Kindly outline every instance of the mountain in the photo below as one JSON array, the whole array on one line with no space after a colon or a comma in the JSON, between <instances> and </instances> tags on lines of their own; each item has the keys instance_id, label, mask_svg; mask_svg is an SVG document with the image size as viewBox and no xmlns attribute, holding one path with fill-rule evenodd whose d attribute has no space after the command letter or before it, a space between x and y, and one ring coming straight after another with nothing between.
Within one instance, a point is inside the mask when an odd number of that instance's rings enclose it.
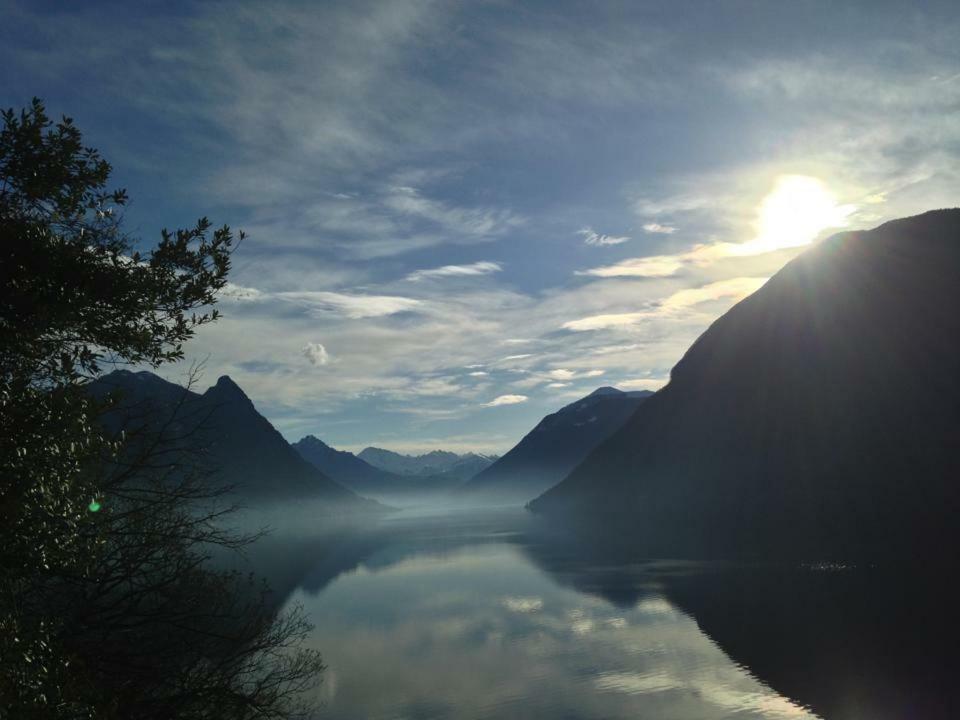
<instances>
[{"instance_id":1,"label":"mountain","mask_svg":"<svg viewBox=\"0 0 960 720\"><path fill-rule=\"evenodd\" d=\"M113 431L124 429L128 436L162 437L160 445L164 452L194 458L204 470L212 473L211 484L229 484L243 497L260 500L299 498L321 499L352 510L375 509L376 503L360 498L302 459L280 434L256 409L244 392L227 376L220 377L214 386L199 394L147 372L117 370L99 379L90 387L95 396L117 391L121 399L118 407L107 414L106 425Z\"/></svg>"},{"instance_id":2,"label":"mountain","mask_svg":"<svg viewBox=\"0 0 960 720\"><path fill-rule=\"evenodd\" d=\"M456 481L465 482L484 470L499 459L496 455L482 455L470 453L464 455L447 469L436 476L439 477L446 477Z\"/></svg>"},{"instance_id":3,"label":"mountain","mask_svg":"<svg viewBox=\"0 0 960 720\"><path fill-rule=\"evenodd\" d=\"M391 472L375 466L349 452L337 450L327 445L311 434L292 445L303 458L341 484L356 492L379 499L388 499L392 502L401 501L406 496L445 492L462 484L467 479L489 465L491 461L487 457L471 454L463 456L438 450L419 457L412 457L374 448L366 448L366 457L375 457L388 464L410 470L406 473ZM438 468L445 468L439 472L430 472Z\"/></svg>"},{"instance_id":4,"label":"mountain","mask_svg":"<svg viewBox=\"0 0 960 720\"><path fill-rule=\"evenodd\" d=\"M505 455L468 481L461 490L475 496L481 495L502 500L526 502L559 482L601 442L622 426L644 401L654 393L647 391L624 392L612 387L601 387L589 395L542 419L539 424Z\"/></svg>"},{"instance_id":5,"label":"mountain","mask_svg":"<svg viewBox=\"0 0 960 720\"><path fill-rule=\"evenodd\" d=\"M367 494L382 492L386 490L394 490L404 482L405 478L373 466L349 452L334 449L311 434L291 445L304 459L333 479L354 491Z\"/></svg>"},{"instance_id":6,"label":"mountain","mask_svg":"<svg viewBox=\"0 0 960 720\"><path fill-rule=\"evenodd\" d=\"M721 554L814 557L849 557L930 552L955 554L960 533L956 520L960 496L960 210L952 208L889 222L871 231L840 233L803 252L754 293L713 323L673 369L670 382L562 482L529 505L532 510L591 532L614 536L646 553L697 556Z\"/></svg>"},{"instance_id":7,"label":"mountain","mask_svg":"<svg viewBox=\"0 0 960 720\"><path fill-rule=\"evenodd\" d=\"M367 447L359 453L357 457L369 464L391 473L402 475L437 476L449 474L451 478L467 479L496 460L496 456L489 456L471 453L461 455L452 452L437 450L417 456L406 455L375 447Z\"/></svg>"}]
</instances>

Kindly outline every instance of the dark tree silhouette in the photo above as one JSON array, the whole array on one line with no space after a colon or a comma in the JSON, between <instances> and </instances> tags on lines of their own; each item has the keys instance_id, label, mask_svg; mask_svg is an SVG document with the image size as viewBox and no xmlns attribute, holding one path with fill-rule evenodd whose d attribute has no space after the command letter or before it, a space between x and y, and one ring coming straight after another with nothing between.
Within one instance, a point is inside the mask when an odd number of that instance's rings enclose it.
<instances>
[{"instance_id":1,"label":"dark tree silhouette","mask_svg":"<svg viewBox=\"0 0 960 720\"><path fill-rule=\"evenodd\" d=\"M5 111L0 139L0 683L0 717L276 718L296 715L298 692L313 683L322 667L318 654L295 647L309 627L298 612L278 617L267 608L253 580L211 570L204 562L211 546L241 547L254 538L224 531L222 491L211 485L193 436L203 419L185 415L179 406L160 424L149 416L150 408L133 409L115 394L91 391L104 366L119 364L157 366L183 358L183 346L199 326L217 320L216 296L226 283L234 237L227 226L214 230L204 217L192 229L162 232L159 244L144 254L121 227L125 192L105 190L111 167L94 149L83 146L80 133L68 117L54 124L38 99L23 112Z\"/></svg>"}]
</instances>

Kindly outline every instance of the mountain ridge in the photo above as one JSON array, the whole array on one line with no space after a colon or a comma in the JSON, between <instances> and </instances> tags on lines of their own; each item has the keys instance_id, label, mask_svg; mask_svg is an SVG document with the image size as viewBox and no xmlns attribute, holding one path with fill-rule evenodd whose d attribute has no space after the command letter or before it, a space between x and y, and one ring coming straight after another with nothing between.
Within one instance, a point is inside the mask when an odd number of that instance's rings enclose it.
<instances>
[{"instance_id":1,"label":"mountain ridge","mask_svg":"<svg viewBox=\"0 0 960 720\"><path fill-rule=\"evenodd\" d=\"M367 493L393 489L403 481L402 477L371 465L350 452L335 449L311 434L292 444L293 448L308 462L338 482L356 492Z\"/></svg>"},{"instance_id":2,"label":"mountain ridge","mask_svg":"<svg viewBox=\"0 0 960 720\"><path fill-rule=\"evenodd\" d=\"M497 457L470 452L462 454L441 450L434 450L418 455L408 455L372 446L368 446L355 456L373 466L398 475L410 475L433 476L451 473L465 480L497 459Z\"/></svg>"},{"instance_id":3,"label":"mountain ridge","mask_svg":"<svg viewBox=\"0 0 960 720\"><path fill-rule=\"evenodd\" d=\"M960 473L960 349L960 325L955 308L960 306L960 209L949 209L891 221L872 230L839 233L801 253L755 293L733 307L702 334L672 370L670 382L556 486L529 504L533 511L598 531L600 523L654 553L849 556L903 553L919 547L951 552L956 542L952 511L960 508L960 490L953 481Z\"/></svg>"},{"instance_id":4,"label":"mountain ridge","mask_svg":"<svg viewBox=\"0 0 960 720\"><path fill-rule=\"evenodd\" d=\"M562 480L593 448L621 426L644 401L654 394L650 391L637 391L625 392L608 386L602 387L546 416L509 451L501 458L469 480L460 490L464 493L475 496L488 496L510 501L526 502Z\"/></svg>"},{"instance_id":5,"label":"mountain ridge","mask_svg":"<svg viewBox=\"0 0 960 720\"><path fill-rule=\"evenodd\" d=\"M339 507L360 511L374 508L376 503L359 497L302 459L265 417L257 411L252 401L228 375L221 376L215 384L201 394L146 371L115 370L90 384L91 393L101 396L119 392L119 405L106 414L105 423L110 430L156 434L161 427L200 464L211 472L214 485L229 485L243 497L255 499L317 498Z\"/></svg>"}]
</instances>

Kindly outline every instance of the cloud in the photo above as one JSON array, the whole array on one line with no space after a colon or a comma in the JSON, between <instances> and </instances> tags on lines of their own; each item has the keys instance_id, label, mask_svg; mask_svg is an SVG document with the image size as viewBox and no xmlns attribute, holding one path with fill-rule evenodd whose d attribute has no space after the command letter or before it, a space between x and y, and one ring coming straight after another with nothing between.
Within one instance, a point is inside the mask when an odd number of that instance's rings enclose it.
<instances>
[{"instance_id":1,"label":"cloud","mask_svg":"<svg viewBox=\"0 0 960 720\"><path fill-rule=\"evenodd\" d=\"M483 433L483 416L492 411L483 404L505 394L530 396L528 401L511 410L497 411L497 432L506 438L491 446L505 451L542 415L530 389L537 387L556 402L582 396L591 372L604 371L610 385L618 378L663 377L723 305L705 311L661 313L642 320L643 333L632 329L626 341L608 333L558 332L558 327L571 318L639 311L652 312L684 286L678 279L652 280L640 284L628 280L608 279L562 286L537 294L486 286L448 291L445 282L402 285L410 293L391 290L398 285L365 283L363 294L419 300L415 318L403 313L357 321L327 307L320 318L324 346L337 351L322 373L297 356L290 357L290 350L318 340L318 315L313 312L291 312L291 300L281 301L261 289L258 301L230 301L224 321L205 328L190 351L198 356L211 355L210 372L234 376L285 436L295 438L330 426L329 439L341 445L419 441L423 438ZM255 370L255 363L287 357L273 371ZM523 337L537 353L520 352L525 346L504 345L504 340ZM555 381L546 374L551 370L566 370L579 378ZM528 356L504 361L503 351ZM469 377L472 371L489 371L489 377ZM568 388L546 388L552 383L572 383ZM343 295L362 295L360 291L330 291ZM355 424L333 425L333 418ZM518 375L499 371L517 368Z\"/></svg>"},{"instance_id":2,"label":"cloud","mask_svg":"<svg viewBox=\"0 0 960 720\"><path fill-rule=\"evenodd\" d=\"M633 313L603 314L566 322L561 326L565 329L575 331L586 331L630 326L634 325L644 318L649 317L649 313L643 312L635 312Z\"/></svg>"},{"instance_id":3,"label":"cloud","mask_svg":"<svg viewBox=\"0 0 960 720\"><path fill-rule=\"evenodd\" d=\"M515 354L517 355L512 355L504 357L503 360L506 361L517 360L529 358L534 356L531 354Z\"/></svg>"},{"instance_id":4,"label":"cloud","mask_svg":"<svg viewBox=\"0 0 960 720\"><path fill-rule=\"evenodd\" d=\"M548 371L546 374L550 379L557 381L564 381L578 379L597 377L604 374L605 370L594 369L584 372L577 372L567 369L559 368Z\"/></svg>"},{"instance_id":5,"label":"cloud","mask_svg":"<svg viewBox=\"0 0 960 720\"><path fill-rule=\"evenodd\" d=\"M461 237L465 236L477 239L496 237L521 224L523 220L508 210L489 208L467 208L455 206L423 196L418 188L407 186L392 186L383 199L383 204L388 208L402 215L414 217L436 225L445 230Z\"/></svg>"},{"instance_id":6,"label":"cloud","mask_svg":"<svg viewBox=\"0 0 960 720\"><path fill-rule=\"evenodd\" d=\"M333 312L352 319L379 317L420 309L423 305L420 300L397 296L352 294L328 291L302 291L266 292L254 288L228 284L223 292L224 299L242 302L262 302L276 300L300 306L312 312Z\"/></svg>"},{"instance_id":7,"label":"cloud","mask_svg":"<svg viewBox=\"0 0 960 720\"><path fill-rule=\"evenodd\" d=\"M685 265L685 256L670 256L664 255L639 258L628 259L609 266L604 266L583 271L577 271L576 274L607 278L612 277L665 277L673 275Z\"/></svg>"},{"instance_id":8,"label":"cloud","mask_svg":"<svg viewBox=\"0 0 960 720\"><path fill-rule=\"evenodd\" d=\"M417 270L407 275L406 279L414 282L429 278L477 276L500 272L503 268L498 262L482 261L465 265L448 265L434 268Z\"/></svg>"},{"instance_id":9,"label":"cloud","mask_svg":"<svg viewBox=\"0 0 960 720\"><path fill-rule=\"evenodd\" d=\"M615 386L619 389L627 391L632 390L648 390L657 391L668 383L668 378L638 378L618 382Z\"/></svg>"},{"instance_id":10,"label":"cloud","mask_svg":"<svg viewBox=\"0 0 960 720\"><path fill-rule=\"evenodd\" d=\"M222 299L238 301L250 301L261 300L266 295L256 288L240 286L229 281L220 292Z\"/></svg>"},{"instance_id":11,"label":"cloud","mask_svg":"<svg viewBox=\"0 0 960 720\"><path fill-rule=\"evenodd\" d=\"M850 204L839 204L835 196L823 182L815 177L800 175L780 175L755 209L754 238L744 242L716 242L699 244L684 252L627 259L615 264L579 271L575 274L599 277L668 277L687 267L702 267L726 258L745 258L810 244L823 230L845 227L857 206ZM672 233L674 228L651 222L643 228L651 232Z\"/></svg>"},{"instance_id":12,"label":"cloud","mask_svg":"<svg viewBox=\"0 0 960 720\"><path fill-rule=\"evenodd\" d=\"M617 245L632 239L628 236L614 236L603 234L599 234L589 227L585 227L576 233L584 237L584 243L588 245L599 246Z\"/></svg>"},{"instance_id":13,"label":"cloud","mask_svg":"<svg viewBox=\"0 0 960 720\"><path fill-rule=\"evenodd\" d=\"M494 407L518 404L526 402L529 398L524 395L509 394L505 395L502 395L487 403L482 404L485 407Z\"/></svg>"},{"instance_id":14,"label":"cloud","mask_svg":"<svg viewBox=\"0 0 960 720\"><path fill-rule=\"evenodd\" d=\"M710 209L716 205L717 199L708 193L684 190L657 199L646 196L637 198L633 203L634 212L645 217L653 217L667 215L675 215L679 213L688 213L705 209Z\"/></svg>"},{"instance_id":15,"label":"cloud","mask_svg":"<svg viewBox=\"0 0 960 720\"><path fill-rule=\"evenodd\" d=\"M558 382L553 382L546 385L547 388L555 389L569 387L572 383Z\"/></svg>"},{"instance_id":16,"label":"cloud","mask_svg":"<svg viewBox=\"0 0 960 720\"><path fill-rule=\"evenodd\" d=\"M869 26L854 12L814 31L815 16L791 15L790 33L767 32L769 18L755 14L708 42L684 29L684 13L650 13L628 3L589 16L533 9L517 24L506 6L408 0L366 3L273 3L268 14L256 2L205 3L188 13L151 13L147 21L133 2L107 13L89 2L66 14L23 0L14 4L0 49L12 96L28 98L36 86L70 104L49 109L75 115L92 137L113 137L109 158L150 196L167 199L130 208L133 226L149 228L183 215L201 195L212 217L242 224L250 236L236 256L221 322L204 328L186 350L196 356L210 355L209 373L232 373L283 432L314 431L320 412L356 422L357 432L332 439L410 442L481 431L469 418L482 402L506 392L529 392L512 384L519 377L546 385L549 368L578 373L602 367L610 378L663 377L723 305L683 306L697 297L676 292L729 277L771 275L790 253L745 256L759 204L779 173L801 173L827 180L839 197L876 213L869 223L954 203L960 185L956 14L917 9L908 28L900 14L873 7ZM500 258L518 270L511 291L495 287L503 273L484 276L484 282L395 282L418 272L467 266L478 258ZM633 234L629 249L590 269L555 245L611 244L624 238L582 227L587 219L602 230ZM498 446L509 447L540 408L533 402L497 418ZM325 372L318 372L295 351L319 338L336 351ZM144 118L151 133L109 134L118 111L133 129ZM467 381L467 363L518 370ZM463 255L462 246L499 241L496 253ZM556 332L568 320L611 332ZM589 184L569 181L571 168L586 168ZM465 386L440 395L449 377L463 377ZM418 413L399 424L391 414L402 408ZM91 91L80 95L57 91L86 83ZM519 334L536 345L507 344ZM589 132L603 116L605 133Z\"/></svg>"},{"instance_id":17,"label":"cloud","mask_svg":"<svg viewBox=\"0 0 960 720\"><path fill-rule=\"evenodd\" d=\"M409 386L390 392L388 396L403 398L430 396L441 397L458 397L464 388L455 382L455 378L447 377L425 377L423 378L413 378Z\"/></svg>"},{"instance_id":18,"label":"cloud","mask_svg":"<svg viewBox=\"0 0 960 720\"><path fill-rule=\"evenodd\" d=\"M380 295L359 295L322 291L314 292L307 291L303 292L283 292L273 295L279 299L302 305L311 310L327 311L340 313L351 319L378 317L415 310L421 306L421 301L404 297Z\"/></svg>"},{"instance_id":19,"label":"cloud","mask_svg":"<svg viewBox=\"0 0 960 720\"><path fill-rule=\"evenodd\" d=\"M673 234L676 229L675 227L661 224L656 222L652 222L643 225L643 230L648 233L655 234Z\"/></svg>"},{"instance_id":20,"label":"cloud","mask_svg":"<svg viewBox=\"0 0 960 720\"><path fill-rule=\"evenodd\" d=\"M761 287L769 278L741 277L720 281L696 288L687 288L676 292L646 310L626 313L616 313L595 315L563 323L562 328L574 331L584 331L620 328L632 326L644 320L673 315L705 302L731 298L737 301L751 294Z\"/></svg>"},{"instance_id":21,"label":"cloud","mask_svg":"<svg viewBox=\"0 0 960 720\"><path fill-rule=\"evenodd\" d=\"M502 604L510 611L520 613L528 613L537 612L543 609L544 601L538 597L507 597L502 600Z\"/></svg>"},{"instance_id":22,"label":"cloud","mask_svg":"<svg viewBox=\"0 0 960 720\"><path fill-rule=\"evenodd\" d=\"M469 376L474 377L485 377L489 375L489 373L484 371L474 371L469 373Z\"/></svg>"},{"instance_id":23,"label":"cloud","mask_svg":"<svg viewBox=\"0 0 960 720\"><path fill-rule=\"evenodd\" d=\"M313 366L321 366L326 365L329 361L329 355L323 344L310 342L304 345L301 349L302 353Z\"/></svg>"},{"instance_id":24,"label":"cloud","mask_svg":"<svg viewBox=\"0 0 960 720\"><path fill-rule=\"evenodd\" d=\"M255 209L254 218L245 225L254 244L261 238L276 238L272 244L298 250L334 247L342 255L358 261L400 255L416 250L443 245L468 245L495 241L525 223L521 217L509 209L491 206L473 206L464 201L435 199L424 191L408 186L371 184L364 193L351 197L335 198L326 194L302 196L303 191L299 186L279 187L271 196L278 195L270 205L263 205L262 183L231 179L225 192L243 197L248 196ZM300 171L294 168L278 168L276 172L295 176ZM254 183L250 189L243 185L248 182ZM278 210L289 205L287 212ZM298 204L290 201L299 197Z\"/></svg>"},{"instance_id":25,"label":"cloud","mask_svg":"<svg viewBox=\"0 0 960 720\"><path fill-rule=\"evenodd\" d=\"M687 288L676 292L660 303L659 308L666 312L686 309L705 302L727 298L731 298L738 301L751 294L763 286L769 278L763 277L740 277L720 281L696 288Z\"/></svg>"}]
</instances>

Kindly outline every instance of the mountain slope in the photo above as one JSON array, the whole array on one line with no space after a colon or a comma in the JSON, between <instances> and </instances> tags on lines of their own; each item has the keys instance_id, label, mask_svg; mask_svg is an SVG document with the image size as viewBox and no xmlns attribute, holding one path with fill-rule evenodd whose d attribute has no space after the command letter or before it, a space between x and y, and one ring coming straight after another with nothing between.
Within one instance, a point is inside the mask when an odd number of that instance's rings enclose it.
<instances>
[{"instance_id":1,"label":"mountain slope","mask_svg":"<svg viewBox=\"0 0 960 720\"><path fill-rule=\"evenodd\" d=\"M150 373L118 370L96 381L90 389L95 393L119 392L122 399L118 408L107 415L107 426L114 430L125 428L129 436L142 428L152 435L163 429L163 446L185 448L203 467L212 471L211 484L230 484L243 496L256 499L315 498L358 509L373 508L376 504L358 497L303 460L299 455L255 408L252 402L229 377L223 376L203 394L193 392Z\"/></svg>"},{"instance_id":2,"label":"mountain slope","mask_svg":"<svg viewBox=\"0 0 960 720\"><path fill-rule=\"evenodd\" d=\"M623 425L652 392L642 391L625 393L614 388L604 387L542 419L539 424L505 455L470 480L462 489L465 493L526 502L559 482L601 442Z\"/></svg>"},{"instance_id":3,"label":"mountain slope","mask_svg":"<svg viewBox=\"0 0 960 720\"><path fill-rule=\"evenodd\" d=\"M313 435L308 435L291 446L307 461L338 482L354 491L362 493L381 492L395 489L404 482L404 478L371 465L349 452L337 450L327 445Z\"/></svg>"},{"instance_id":4,"label":"mountain slope","mask_svg":"<svg viewBox=\"0 0 960 720\"><path fill-rule=\"evenodd\" d=\"M633 545L665 553L826 556L877 555L923 549L953 552L957 545L956 512L960 507L960 222L960 210L941 210L884 224L873 231L838 234L792 260L763 287L716 321L694 344L673 370L670 383L642 406L624 427L601 445L561 483L530 504L531 509L596 530L601 524Z\"/></svg>"}]
</instances>

